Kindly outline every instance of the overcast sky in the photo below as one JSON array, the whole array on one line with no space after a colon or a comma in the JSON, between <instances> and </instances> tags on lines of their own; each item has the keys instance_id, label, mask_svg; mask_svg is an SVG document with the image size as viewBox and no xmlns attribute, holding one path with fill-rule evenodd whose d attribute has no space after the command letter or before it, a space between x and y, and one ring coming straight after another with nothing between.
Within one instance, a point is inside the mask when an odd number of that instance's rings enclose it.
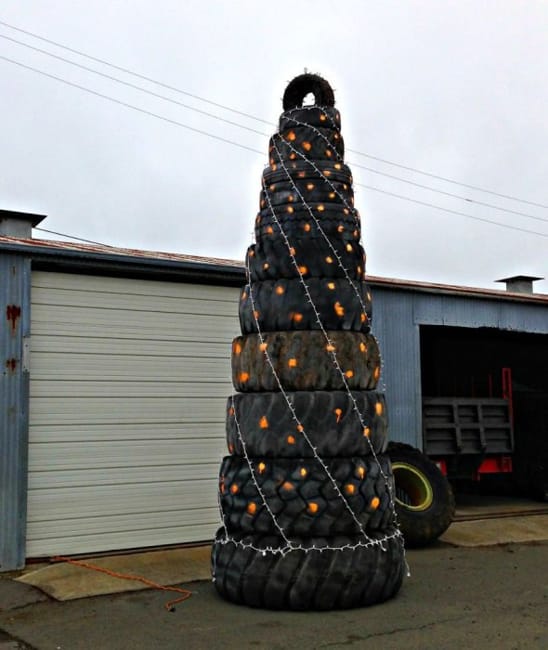
<instances>
[{"instance_id":1,"label":"overcast sky","mask_svg":"<svg viewBox=\"0 0 548 650\"><path fill-rule=\"evenodd\" d=\"M276 0L270 1L6 0L0 7L0 21L185 91L187 95L148 82L0 24L0 34L69 59L171 99L266 134L274 132L286 83L306 69L324 75L335 89L350 166L354 172L356 204L363 218L363 243L368 255L368 272L372 275L495 288L494 280L517 273L548 277L548 208L529 203L548 205L548 2L527 0L465 1ZM251 241L263 167L267 161L268 135L247 131L70 65L0 37L0 55L149 112L262 152L258 153L195 132L78 89L0 59L1 101L0 208L48 214L41 227L112 245L241 259ZM364 154L520 199L516 201L416 173L363 155ZM512 230L394 197L363 185L528 231ZM197 96L270 122L260 122L189 96ZM465 198L460 199L405 183L403 179ZM548 281L536 283L536 290L548 293ZM524 214L518 215L483 205L479 201Z\"/></svg>"}]
</instances>

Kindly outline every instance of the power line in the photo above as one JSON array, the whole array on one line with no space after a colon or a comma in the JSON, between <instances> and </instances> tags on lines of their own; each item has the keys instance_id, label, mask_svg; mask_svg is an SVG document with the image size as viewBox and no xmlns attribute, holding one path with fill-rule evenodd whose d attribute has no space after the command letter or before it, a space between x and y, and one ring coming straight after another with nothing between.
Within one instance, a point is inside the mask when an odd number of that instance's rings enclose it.
<instances>
[{"instance_id":1,"label":"power line","mask_svg":"<svg viewBox=\"0 0 548 650\"><path fill-rule=\"evenodd\" d=\"M226 119L209 112L193 107L166 96L154 92L137 85L131 83L70 60L55 54L9 37L0 33L0 38L7 40L32 50L64 62L71 65L92 73L131 88L190 110L206 116L254 133L268 137L268 134L262 132L252 128Z\"/></svg>"},{"instance_id":2,"label":"power line","mask_svg":"<svg viewBox=\"0 0 548 650\"><path fill-rule=\"evenodd\" d=\"M110 245L90 240L75 236L69 235L62 233L58 232L37 227L34 227L34 231L35 230L68 238L68 239L72 239L96 245L112 248Z\"/></svg>"},{"instance_id":3,"label":"power line","mask_svg":"<svg viewBox=\"0 0 548 650\"><path fill-rule=\"evenodd\" d=\"M109 101L172 124L206 136L262 155L262 151L247 146L232 140L190 126L176 120L171 119L148 110L143 109L80 85L57 76L27 65L4 56L0 55L0 59L55 80L67 85L78 89Z\"/></svg>"},{"instance_id":4,"label":"power line","mask_svg":"<svg viewBox=\"0 0 548 650\"><path fill-rule=\"evenodd\" d=\"M241 116L272 126L271 122L245 112L211 100L159 81L92 55L23 29L10 24L4 21L0 21L0 25L32 37L101 64L162 87L185 95ZM527 200L511 195L501 193L474 185L464 183L453 179L414 168L353 149L348 149L349 152L409 171L439 180L514 201L542 208L548 208L548 205ZM482 204L478 200L478 204L503 210L504 208ZM369 170L382 175L383 173L377 170ZM441 191L423 186L428 189L442 193ZM469 198L457 197L470 202ZM405 180L394 177L405 182ZM530 217L532 215L521 215ZM235 124L236 126L245 127Z\"/></svg>"},{"instance_id":5,"label":"power line","mask_svg":"<svg viewBox=\"0 0 548 650\"><path fill-rule=\"evenodd\" d=\"M394 197L415 203L421 205L457 215L470 219L498 226L509 229L536 235L542 237L548 238L548 233L544 233L530 230L507 224L481 217L476 216L446 208L433 204L394 193L372 186L359 183L355 183L355 185L359 185L370 190L378 192Z\"/></svg>"},{"instance_id":6,"label":"power line","mask_svg":"<svg viewBox=\"0 0 548 650\"><path fill-rule=\"evenodd\" d=\"M57 81L125 107L197 133L238 147L258 154L263 155L262 151L190 126L163 116L158 114L111 97L80 85L1 55L0 59ZM432 204L377 188L360 183L354 184L391 196L429 207L475 220L510 229L543 237L548 237L548 234L538 232L471 215Z\"/></svg>"},{"instance_id":7,"label":"power line","mask_svg":"<svg viewBox=\"0 0 548 650\"><path fill-rule=\"evenodd\" d=\"M4 26L42 41L53 45L117 70L170 90L177 92L217 107L262 123L269 124L272 123L247 113L224 105L200 96L159 81L123 67L119 66L100 58L88 54L55 41L51 40L29 31L14 26L1 20L0 25Z\"/></svg>"},{"instance_id":8,"label":"power line","mask_svg":"<svg viewBox=\"0 0 548 650\"><path fill-rule=\"evenodd\" d=\"M265 137L270 136L268 134L203 110L193 107L161 94L157 93L78 63L66 58L4 35L0 34L1 38L81 69L136 90L214 119ZM375 174L443 195L511 214L539 221L548 222L547 218L536 216L480 201L431 187L356 163L348 163L356 168L360 168Z\"/></svg>"},{"instance_id":9,"label":"power line","mask_svg":"<svg viewBox=\"0 0 548 650\"><path fill-rule=\"evenodd\" d=\"M375 156L351 149L347 151L366 157L403 169L453 184L458 185L474 190L483 192L507 199L542 208L548 208L548 205L534 202L513 196L500 193L473 185L471 185L428 172L423 171L415 168L386 160Z\"/></svg>"}]
</instances>

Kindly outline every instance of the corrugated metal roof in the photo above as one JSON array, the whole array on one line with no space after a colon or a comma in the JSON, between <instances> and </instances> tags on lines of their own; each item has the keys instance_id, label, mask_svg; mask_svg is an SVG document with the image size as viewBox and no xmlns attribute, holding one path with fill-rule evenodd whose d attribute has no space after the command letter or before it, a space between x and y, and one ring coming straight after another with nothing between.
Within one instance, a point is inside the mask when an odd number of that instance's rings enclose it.
<instances>
[{"instance_id":1,"label":"corrugated metal roof","mask_svg":"<svg viewBox=\"0 0 548 650\"><path fill-rule=\"evenodd\" d=\"M134 260L177 263L215 269L229 268L235 271L241 270L243 282L244 276L244 261L237 260L137 249L124 248L99 244L37 239L23 239L0 235L0 249L22 250L28 249L30 254L39 251L53 256L57 253L78 253L84 256L98 259L115 256L120 260ZM368 275L366 280L373 286L377 285L398 290L419 291L419 292L462 296L548 304L548 294L530 294L514 293L503 290L478 288L381 277Z\"/></svg>"}]
</instances>

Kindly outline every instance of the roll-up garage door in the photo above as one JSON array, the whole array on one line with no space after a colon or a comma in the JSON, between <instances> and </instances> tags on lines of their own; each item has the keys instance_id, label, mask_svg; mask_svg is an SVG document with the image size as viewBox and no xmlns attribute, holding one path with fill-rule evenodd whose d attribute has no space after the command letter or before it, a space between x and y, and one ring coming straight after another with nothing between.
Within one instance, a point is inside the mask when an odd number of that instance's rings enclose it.
<instances>
[{"instance_id":1,"label":"roll-up garage door","mask_svg":"<svg viewBox=\"0 0 548 650\"><path fill-rule=\"evenodd\" d=\"M237 315L238 289L194 284L33 271L31 314L31 360L27 556L73 554L194 542L211 539L219 522L216 493L219 462L225 451L224 422L226 398L232 391L230 379L230 341L239 332Z\"/></svg>"}]
</instances>

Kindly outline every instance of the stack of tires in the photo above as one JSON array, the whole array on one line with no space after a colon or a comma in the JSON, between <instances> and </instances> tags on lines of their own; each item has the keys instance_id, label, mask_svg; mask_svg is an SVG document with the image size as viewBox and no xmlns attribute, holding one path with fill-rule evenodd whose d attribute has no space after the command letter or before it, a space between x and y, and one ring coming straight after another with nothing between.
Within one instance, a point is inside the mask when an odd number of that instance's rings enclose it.
<instances>
[{"instance_id":1,"label":"stack of tires","mask_svg":"<svg viewBox=\"0 0 548 650\"><path fill-rule=\"evenodd\" d=\"M273 609L318 610L355 607L381 602L396 594L402 582L405 562L402 539L395 522L391 465L386 453L386 406L383 394L376 390L380 374L380 357L376 339L370 334L371 296L364 281L365 257L360 241L360 218L353 206L352 175L343 161L344 145L340 130L340 118L329 83L316 75L306 74L294 79L286 89L279 130L270 140L270 164L263 173L259 212L255 226L256 243L247 250L248 283L241 293L239 312L242 335L232 341L232 380L237 393L228 399L226 427L229 455L224 458L220 471L219 496L223 527L218 531L212 553L213 576L218 593L232 602ZM316 104L303 108L302 101L312 91Z\"/></svg>"}]
</instances>

